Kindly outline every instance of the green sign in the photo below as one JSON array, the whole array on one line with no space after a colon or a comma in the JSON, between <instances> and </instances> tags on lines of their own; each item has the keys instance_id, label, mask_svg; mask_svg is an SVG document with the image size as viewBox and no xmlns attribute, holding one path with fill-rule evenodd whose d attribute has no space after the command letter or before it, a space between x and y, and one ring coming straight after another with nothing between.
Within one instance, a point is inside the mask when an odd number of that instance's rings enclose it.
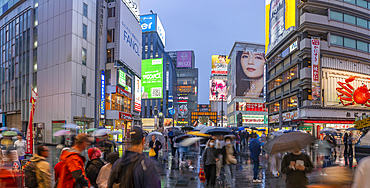
<instances>
[{"instance_id":1,"label":"green sign","mask_svg":"<svg viewBox=\"0 0 370 188\"><path fill-rule=\"evenodd\" d=\"M126 73L119 69L118 70L119 75L118 78L118 84L124 87L126 87Z\"/></svg>"},{"instance_id":2,"label":"green sign","mask_svg":"<svg viewBox=\"0 0 370 188\"><path fill-rule=\"evenodd\" d=\"M300 130L308 131L312 131L312 126L300 126L299 129Z\"/></svg>"},{"instance_id":3,"label":"green sign","mask_svg":"<svg viewBox=\"0 0 370 188\"><path fill-rule=\"evenodd\" d=\"M158 58L156 59L146 59L142 60L142 64L141 68L142 72L142 99L146 99L163 98L163 93L162 95L163 89L163 58Z\"/></svg>"}]
</instances>

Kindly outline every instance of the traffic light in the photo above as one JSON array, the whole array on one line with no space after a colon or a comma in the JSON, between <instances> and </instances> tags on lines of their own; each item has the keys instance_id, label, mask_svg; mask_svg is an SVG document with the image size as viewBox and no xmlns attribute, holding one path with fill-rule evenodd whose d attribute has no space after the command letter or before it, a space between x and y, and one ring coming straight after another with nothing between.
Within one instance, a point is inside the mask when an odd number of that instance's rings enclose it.
<instances>
[{"instance_id":1,"label":"traffic light","mask_svg":"<svg viewBox=\"0 0 370 188\"><path fill-rule=\"evenodd\" d=\"M242 120L243 122L242 117L242 113L239 113L237 116L237 126L240 127L242 126Z\"/></svg>"}]
</instances>

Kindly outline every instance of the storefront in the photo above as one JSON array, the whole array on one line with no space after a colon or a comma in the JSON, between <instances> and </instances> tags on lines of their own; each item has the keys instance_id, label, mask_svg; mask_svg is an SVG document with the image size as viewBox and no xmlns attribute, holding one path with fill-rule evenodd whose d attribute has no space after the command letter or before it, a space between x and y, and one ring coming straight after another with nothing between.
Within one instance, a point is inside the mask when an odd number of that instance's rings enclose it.
<instances>
[{"instance_id":1,"label":"storefront","mask_svg":"<svg viewBox=\"0 0 370 188\"><path fill-rule=\"evenodd\" d=\"M320 134L320 131L325 128L333 128L337 130L338 132L338 137L340 137L345 133L348 128L353 128L354 126L354 121L348 120L300 120L300 126L297 128L300 130L309 131L307 132L311 134L314 136L319 139L323 139L324 135L325 134Z\"/></svg>"}]
</instances>

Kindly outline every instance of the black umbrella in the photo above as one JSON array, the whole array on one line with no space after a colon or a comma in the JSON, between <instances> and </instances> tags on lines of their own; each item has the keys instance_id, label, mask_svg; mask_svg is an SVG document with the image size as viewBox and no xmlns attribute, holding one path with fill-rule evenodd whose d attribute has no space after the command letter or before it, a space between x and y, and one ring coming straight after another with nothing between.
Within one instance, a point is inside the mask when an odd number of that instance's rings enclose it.
<instances>
[{"instance_id":1,"label":"black umbrella","mask_svg":"<svg viewBox=\"0 0 370 188\"><path fill-rule=\"evenodd\" d=\"M173 133L172 137L179 136L179 135L183 135L185 133L183 133L179 130L178 129L175 129L174 128Z\"/></svg>"},{"instance_id":2,"label":"black umbrella","mask_svg":"<svg viewBox=\"0 0 370 188\"><path fill-rule=\"evenodd\" d=\"M182 129L180 130L188 130L189 131L194 129L194 127L190 126L185 126L180 128Z\"/></svg>"},{"instance_id":3,"label":"black umbrella","mask_svg":"<svg viewBox=\"0 0 370 188\"><path fill-rule=\"evenodd\" d=\"M220 127L217 127L206 131L205 134L218 135L223 135L230 134L231 132L229 129Z\"/></svg>"},{"instance_id":4,"label":"black umbrella","mask_svg":"<svg viewBox=\"0 0 370 188\"><path fill-rule=\"evenodd\" d=\"M176 143L178 143L182 141L187 138L196 137L192 135L186 135L188 134L184 135L181 135L174 137L173 141Z\"/></svg>"},{"instance_id":5,"label":"black umbrella","mask_svg":"<svg viewBox=\"0 0 370 188\"><path fill-rule=\"evenodd\" d=\"M255 130L259 130L255 127L251 127L250 129Z\"/></svg>"},{"instance_id":6,"label":"black umbrella","mask_svg":"<svg viewBox=\"0 0 370 188\"><path fill-rule=\"evenodd\" d=\"M266 143L263 149L270 154L281 153L294 150L299 150L314 142L315 138L309 134L308 133L296 132L290 132L282 135L271 140Z\"/></svg>"},{"instance_id":7,"label":"black umbrella","mask_svg":"<svg viewBox=\"0 0 370 188\"><path fill-rule=\"evenodd\" d=\"M230 127L230 129L235 131L239 131L239 128L237 127Z\"/></svg>"}]
</instances>

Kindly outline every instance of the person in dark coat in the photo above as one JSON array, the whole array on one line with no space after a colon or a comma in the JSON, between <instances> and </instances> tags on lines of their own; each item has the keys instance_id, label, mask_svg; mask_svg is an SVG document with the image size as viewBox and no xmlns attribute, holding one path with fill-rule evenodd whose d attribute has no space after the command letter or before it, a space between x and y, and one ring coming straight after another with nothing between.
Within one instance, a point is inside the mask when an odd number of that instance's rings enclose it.
<instances>
[{"instance_id":1,"label":"person in dark coat","mask_svg":"<svg viewBox=\"0 0 370 188\"><path fill-rule=\"evenodd\" d=\"M210 185L214 187L215 186L216 176L216 162L218 161L217 156L218 156L218 152L215 148L215 141L212 139L210 139L206 148L204 151L202 156L205 173L207 183L206 186Z\"/></svg>"},{"instance_id":2,"label":"person in dark coat","mask_svg":"<svg viewBox=\"0 0 370 188\"><path fill-rule=\"evenodd\" d=\"M345 166L348 166L348 133L345 133L343 137L344 149L343 155L344 155Z\"/></svg>"},{"instance_id":3,"label":"person in dark coat","mask_svg":"<svg viewBox=\"0 0 370 188\"><path fill-rule=\"evenodd\" d=\"M86 175L90 182L92 186L93 186L96 188L98 187L96 183L96 180L98 176L100 170L104 165L104 163L100 158L102 154L99 148L94 147L89 149L88 150L88 156L90 160L87 164L85 169Z\"/></svg>"},{"instance_id":4,"label":"person in dark coat","mask_svg":"<svg viewBox=\"0 0 370 188\"><path fill-rule=\"evenodd\" d=\"M231 187L233 187L235 186L233 180L235 178L236 172L236 162L237 164L236 156L236 152L235 148L231 142L231 138L230 137L226 137L225 140L225 146L221 149L221 153L223 156L223 164L225 171L227 182Z\"/></svg>"},{"instance_id":5,"label":"person in dark coat","mask_svg":"<svg viewBox=\"0 0 370 188\"><path fill-rule=\"evenodd\" d=\"M348 161L349 166L347 167L352 168L353 166L353 142L354 138L353 140L353 135L351 132L348 137L348 157L349 163Z\"/></svg>"},{"instance_id":6,"label":"person in dark coat","mask_svg":"<svg viewBox=\"0 0 370 188\"><path fill-rule=\"evenodd\" d=\"M154 149L154 150L156 154L156 155L150 158L157 160L158 158L158 153L161 148L162 148L162 144L157 140L156 141L156 136L154 135L152 135L152 139L149 143L149 148Z\"/></svg>"},{"instance_id":7,"label":"person in dark coat","mask_svg":"<svg viewBox=\"0 0 370 188\"><path fill-rule=\"evenodd\" d=\"M258 179L259 162L259 157L261 153L261 146L264 144L257 139L257 135L252 133L249 145L249 149L251 154L250 155L250 159L253 161L254 165L254 170L253 183L261 183L262 181Z\"/></svg>"}]
</instances>

